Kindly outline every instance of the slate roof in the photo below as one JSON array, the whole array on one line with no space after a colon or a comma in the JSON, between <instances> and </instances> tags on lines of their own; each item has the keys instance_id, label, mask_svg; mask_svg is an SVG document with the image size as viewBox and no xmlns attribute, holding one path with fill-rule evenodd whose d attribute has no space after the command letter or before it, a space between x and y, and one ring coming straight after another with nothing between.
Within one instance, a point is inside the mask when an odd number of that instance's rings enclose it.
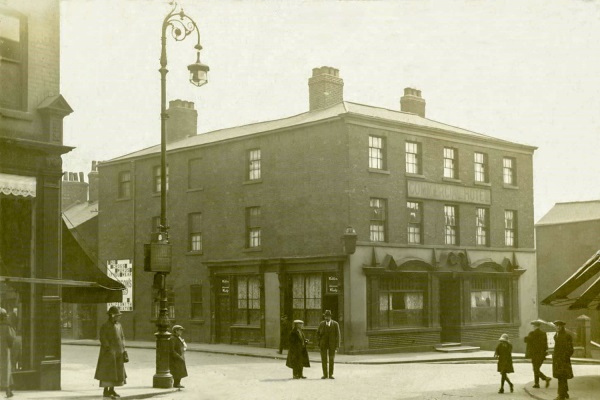
<instances>
[{"instance_id":1,"label":"slate roof","mask_svg":"<svg viewBox=\"0 0 600 400\"><path fill-rule=\"evenodd\" d=\"M382 122L389 122L414 127L421 128L470 137L507 145L522 147L532 151L537 147L507 141L421 117L415 114L344 101L328 108L311 111L285 118L218 130L200 134L167 144L167 151L171 151L185 148L198 146L252 135L265 132L318 122L342 116L355 116L373 119ZM105 163L109 163L156 154L160 153L160 144L106 161Z\"/></svg>"},{"instance_id":2,"label":"slate roof","mask_svg":"<svg viewBox=\"0 0 600 400\"><path fill-rule=\"evenodd\" d=\"M600 220L600 200L594 200L590 201L570 202L558 203L536 223L536 226L541 226L561 224L580 222L598 220Z\"/></svg>"}]
</instances>

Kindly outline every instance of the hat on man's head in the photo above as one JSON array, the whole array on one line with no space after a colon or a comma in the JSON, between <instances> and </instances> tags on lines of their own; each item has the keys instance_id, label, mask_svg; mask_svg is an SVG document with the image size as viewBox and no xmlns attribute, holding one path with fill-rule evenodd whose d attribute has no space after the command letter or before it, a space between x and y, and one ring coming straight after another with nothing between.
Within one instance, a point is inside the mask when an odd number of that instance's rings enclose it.
<instances>
[{"instance_id":1,"label":"hat on man's head","mask_svg":"<svg viewBox=\"0 0 600 400\"><path fill-rule=\"evenodd\" d=\"M326 310L324 314L324 316L330 316L331 318L332 314L330 310Z\"/></svg>"},{"instance_id":2,"label":"hat on man's head","mask_svg":"<svg viewBox=\"0 0 600 400\"><path fill-rule=\"evenodd\" d=\"M305 323L301 320L294 320L294 322L293 320L294 324L303 324Z\"/></svg>"},{"instance_id":3,"label":"hat on man's head","mask_svg":"<svg viewBox=\"0 0 600 400\"><path fill-rule=\"evenodd\" d=\"M113 306L112 306L108 309L107 314L111 316L122 315L122 314L118 308L119 307Z\"/></svg>"},{"instance_id":4,"label":"hat on man's head","mask_svg":"<svg viewBox=\"0 0 600 400\"><path fill-rule=\"evenodd\" d=\"M4 308L0 308L0 317L5 317L7 316L7 312Z\"/></svg>"},{"instance_id":5,"label":"hat on man's head","mask_svg":"<svg viewBox=\"0 0 600 400\"><path fill-rule=\"evenodd\" d=\"M184 330L184 328L180 325L175 325L172 327L172 331L180 330Z\"/></svg>"},{"instance_id":6,"label":"hat on man's head","mask_svg":"<svg viewBox=\"0 0 600 400\"><path fill-rule=\"evenodd\" d=\"M563 321L561 320L557 320L552 323L555 325L560 326L564 326L567 324Z\"/></svg>"},{"instance_id":7,"label":"hat on man's head","mask_svg":"<svg viewBox=\"0 0 600 400\"><path fill-rule=\"evenodd\" d=\"M499 339L497 340L502 341L508 342L509 341L508 338L508 334L504 333L504 335L503 333Z\"/></svg>"},{"instance_id":8,"label":"hat on man's head","mask_svg":"<svg viewBox=\"0 0 600 400\"><path fill-rule=\"evenodd\" d=\"M541 320L534 320L533 322L532 320L530 324L538 327L541 326L542 322Z\"/></svg>"}]
</instances>

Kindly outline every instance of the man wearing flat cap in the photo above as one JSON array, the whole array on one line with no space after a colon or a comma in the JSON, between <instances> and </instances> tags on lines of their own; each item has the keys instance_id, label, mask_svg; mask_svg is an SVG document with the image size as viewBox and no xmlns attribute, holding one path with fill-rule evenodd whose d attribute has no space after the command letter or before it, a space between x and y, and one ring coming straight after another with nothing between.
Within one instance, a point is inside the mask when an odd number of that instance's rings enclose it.
<instances>
[{"instance_id":1,"label":"man wearing flat cap","mask_svg":"<svg viewBox=\"0 0 600 400\"><path fill-rule=\"evenodd\" d=\"M108 320L101 326L99 335L100 341L100 350L95 375L95 379L99 380L100 387L104 387L103 397L108 398L116 398L120 397L113 388L116 386L123 386L126 382L126 374L124 366L125 361L124 356L125 349L124 342L124 335L122 327L119 321L122 314L117 306L111 306L107 312Z\"/></svg>"},{"instance_id":2,"label":"man wearing flat cap","mask_svg":"<svg viewBox=\"0 0 600 400\"><path fill-rule=\"evenodd\" d=\"M185 359L185 352L187 349L187 344L181 335L184 329L181 325L174 325L172 328L173 335L170 339L170 347L169 368L174 380L173 386L176 388L185 388L181 384L181 379L188 376Z\"/></svg>"},{"instance_id":3,"label":"man wearing flat cap","mask_svg":"<svg viewBox=\"0 0 600 400\"><path fill-rule=\"evenodd\" d=\"M565 330L565 321L558 320L553 322L557 332L554 337L555 344L554 348L552 364L553 377L558 380L558 397L554 400L564 400L569 398L568 389L568 379L573 379L573 372L571 362L571 357L574 351L571 335Z\"/></svg>"},{"instance_id":4,"label":"man wearing flat cap","mask_svg":"<svg viewBox=\"0 0 600 400\"><path fill-rule=\"evenodd\" d=\"M289 335L289 349L285 365L293 370L293 379L307 379L303 374L303 367L310 367L310 363L306 346L307 340L304 335L302 330L303 324L303 320L293 320L293 328Z\"/></svg>"},{"instance_id":5,"label":"man wearing flat cap","mask_svg":"<svg viewBox=\"0 0 600 400\"><path fill-rule=\"evenodd\" d=\"M322 365L323 374L322 379L333 379L335 354L340 345L340 332L339 325L336 321L332 320L332 314L330 310L326 310L324 314L324 320L320 324L317 331L317 336L319 343Z\"/></svg>"},{"instance_id":6,"label":"man wearing flat cap","mask_svg":"<svg viewBox=\"0 0 600 400\"><path fill-rule=\"evenodd\" d=\"M539 383L541 378L545 383L545 388L549 387L551 379L542 373L540 369L546 357L548 347L546 334L540 328L543 321L539 320L536 320L531 322L533 329L524 339L526 346L526 357L531 359L534 375L534 383L533 388L540 388Z\"/></svg>"}]
</instances>

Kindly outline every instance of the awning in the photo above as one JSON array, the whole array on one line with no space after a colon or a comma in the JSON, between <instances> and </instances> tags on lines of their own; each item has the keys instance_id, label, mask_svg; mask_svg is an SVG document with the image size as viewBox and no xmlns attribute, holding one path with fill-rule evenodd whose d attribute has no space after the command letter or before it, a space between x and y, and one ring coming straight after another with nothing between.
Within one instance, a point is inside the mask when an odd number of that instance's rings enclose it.
<instances>
[{"instance_id":1,"label":"awning","mask_svg":"<svg viewBox=\"0 0 600 400\"><path fill-rule=\"evenodd\" d=\"M116 280L112 279L99 269L97 265L96 260L92 260L84 250L71 230L69 230L63 219L63 255L62 276L64 280L69 280L81 282L94 283L91 285L83 284L79 286L75 285L63 287L62 294L62 300L66 303L97 303L122 302L122 294L125 289L124 285Z\"/></svg>"},{"instance_id":2,"label":"awning","mask_svg":"<svg viewBox=\"0 0 600 400\"><path fill-rule=\"evenodd\" d=\"M568 305L570 310L589 308L594 308L600 310L600 276L580 295L571 295L573 293L600 272L600 251L598 251L571 276L550 295L540 302L545 305L561 306Z\"/></svg>"},{"instance_id":3,"label":"awning","mask_svg":"<svg viewBox=\"0 0 600 400\"><path fill-rule=\"evenodd\" d=\"M36 193L36 178L34 177L8 174L4 174L0 173L0 194L19 196L28 197L35 197Z\"/></svg>"}]
</instances>

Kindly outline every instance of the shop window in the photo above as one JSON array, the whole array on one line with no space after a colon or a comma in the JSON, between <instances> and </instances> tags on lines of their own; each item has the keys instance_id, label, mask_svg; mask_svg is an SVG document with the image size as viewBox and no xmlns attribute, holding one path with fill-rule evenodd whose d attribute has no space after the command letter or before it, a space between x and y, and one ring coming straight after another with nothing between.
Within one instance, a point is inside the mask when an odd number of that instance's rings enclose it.
<instances>
[{"instance_id":1,"label":"shop window","mask_svg":"<svg viewBox=\"0 0 600 400\"><path fill-rule=\"evenodd\" d=\"M421 146L419 143L411 142L406 142L405 146L406 154L406 172L410 174L422 174L421 150Z\"/></svg>"},{"instance_id":2,"label":"shop window","mask_svg":"<svg viewBox=\"0 0 600 400\"><path fill-rule=\"evenodd\" d=\"M449 147L444 147L443 152L443 177L453 179L458 179L458 159L457 153L458 153L457 149Z\"/></svg>"},{"instance_id":3,"label":"shop window","mask_svg":"<svg viewBox=\"0 0 600 400\"><path fill-rule=\"evenodd\" d=\"M408 244L422 244L422 203L409 201L407 204L407 214Z\"/></svg>"},{"instance_id":4,"label":"shop window","mask_svg":"<svg viewBox=\"0 0 600 400\"><path fill-rule=\"evenodd\" d=\"M27 55L28 51L27 46L27 19L19 13L10 11L5 9L0 9L0 94L0 108L5 108L17 110L26 110L27 102Z\"/></svg>"},{"instance_id":5,"label":"shop window","mask_svg":"<svg viewBox=\"0 0 600 400\"><path fill-rule=\"evenodd\" d=\"M248 161L248 180L252 181L253 180L259 180L261 177L261 149L253 149L248 151L247 155Z\"/></svg>"},{"instance_id":6,"label":"shop window","mask_svg":"<svg viewBox=\"0 0 600 400\"><path fill-rule=\"evenodd\" d=\"M384 154L385 156L384 142L384 138L370 135L369 138L369 168L373 169L382 170L386 168Z\"/></svg>"},{"instance_id":7,"label":"shop window","mask_svg":"<svg viewBox=\"0 0 600 400\"><path fill-rule=\"evenodd\" d=\"M491 278L476 278L471 281L471 321L474 323L495 323L508 322L506 302L507 298L507 282L505 279Z\"/></svg>"},{"instance_id":8,"label":"shop window","mask_svg":"<svg viewBox=\"0 0 600 400\"><path fill-rule=\"evenodd\" d=\"M192 213L188 215L188 251L193 252L203 252L202 241L202 213Z\"/></svg>"},{"instance_id":9,"label":"shop window","mask_svg":"<svg viewBox=\"0 0 600 400\"><path fill-rule=\"evenodd\" d=\"M162 179L161 174L161 167L156 165L153 169L153 192L156 193L160 193L161 191L161 183ZM169 188L169 167L167 164L166 169L166 189L168 192Z\"/></svg>"},{"instance_id":10,"label":"shop window","mask_svg":"<svg viewBox=\"0 0 600 400\"><path fill-rule=\"evenodd\" d=\"M131 196L131 171L123 171L119 173L118 190L118 199L128 198L132 197Z\"/></svg>"},{"instance_id":11,"label":"shop window","mask_svg":"<svg viewBox=\"0 0 600 400\"><path fill-rule=\"evenodd\" d=\"M260 207L247 207L246 210L246 248L259 248L261 245L261 211Z\"/></svg>"},{"instance_id":12,"label":"shop window","mask_svg":"<svg viewBox=\"0 0 600 400\"><path fill-rule=\"evenodd\" d=\"M197 284L195 285L190 285L190 298L191 302L190 306L191 314L191 319L203 319L203 306L202 285Z\"/></svg>"},{"instance_id":13,"label":"shop window","mask_svg":"<svg viewBox=\"0 0 600 400\"><path fill-rule=\"evenodd\" d=\"M379 326L382 328L407 327L424 326L424 302L426 291L426 283L425 279L415 278L393 278L380 281L379 300Z\"/></svg>"},{"instance_id":14,"label":"shop window","mask_svg":"<svg viewBox=\"0 0 600 400\"><path fill-rule=\"evenodd\" d=\"M306 326L316 326L320 323L322 315L322 281L321 274L295 274L292 279L293 305L293 320L298 319L303 320Z\"/></svg>"},{"instance_id":15,"label":"shop window","mask_svg":"<svg viewBox=\"0 0 600 400\"><path fill-rule=\"evenodd\" d=\"M379 198L370 198L370 207L371 211L370 218L370 241L375 242L386 242L387 222L387 213L386 200Z\"/></svg>"},{"instance_id":16,"label":"shop window","mask_svg":"<svg viewBox=\"0 0 600 400\"><path fill-rule=\"evenodd\" d=\"M169 319L175 319L175 293L172 286L167 286L167 311ZM155 288L152 291L152 296L153 302L152 313L151 317L153 320L157 319L160 313L160 291Z\"/></svg>"},{"instance_id":17,"label":"shop window","mask_svg":"<svg viewBox=\"0 0 600 400\"><path fill-rule=\"evenodd\" d=\"M260 282L257 276L241 276L237 278L237 299L236 318L235 323L239 325L260 325L260 302L261 298L260 293Z\"/></svg>"}]
</instances>

